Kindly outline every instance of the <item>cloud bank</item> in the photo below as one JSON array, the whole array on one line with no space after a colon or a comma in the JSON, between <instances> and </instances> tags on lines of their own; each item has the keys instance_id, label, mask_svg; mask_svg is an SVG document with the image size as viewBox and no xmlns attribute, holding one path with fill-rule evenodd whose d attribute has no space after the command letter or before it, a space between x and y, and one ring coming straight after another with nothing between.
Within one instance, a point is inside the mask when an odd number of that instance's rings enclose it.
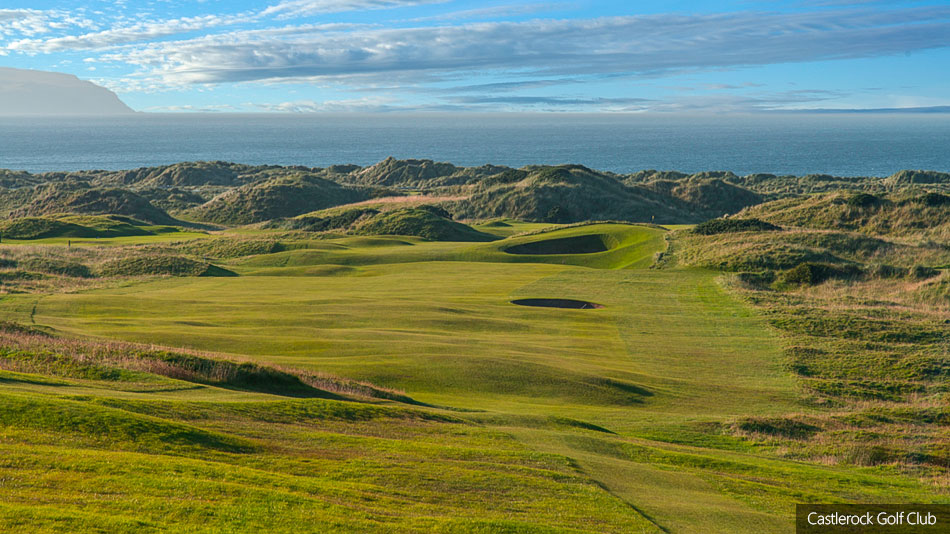
<instances>
[{"instance_id":1,"label":"cloud bank","mask_svg":"<svg viewBox=\"0 0 950 534\"><path fill-rule=\"evenodd\" d=\"M873 58L950 47L950 6L884 8L839 1L819 10L787 12L745 11L698 14L663 14L563 19L541 18L519 21L469 20L544 11L566 6L534 3L455 10L422 17L399 19L389 24L320 21L327 14L405 9L452 2L448 0L286 0L245 12L129 22L128 17L101 29L78 13L24 9L0 9L0 54L42 55L76 52L86 54L86 61L128 71L123 76L102 81L114 89L158 91L227 84L325 84L357 91L389 82L391 90L430 94L444 105L488 104L580 106L636 106L646 100L632 95L547 94L500 97L495 93L558 86L569 88L581 82L609 78L650 79L681 74L768 65ZM821 101L823 94L791 98L768 96L733 98L736 103ZM502 81L471 83L475 77ZM287 106L291 109L311 109L308 104Z\"/></svg>"}]
</instances>

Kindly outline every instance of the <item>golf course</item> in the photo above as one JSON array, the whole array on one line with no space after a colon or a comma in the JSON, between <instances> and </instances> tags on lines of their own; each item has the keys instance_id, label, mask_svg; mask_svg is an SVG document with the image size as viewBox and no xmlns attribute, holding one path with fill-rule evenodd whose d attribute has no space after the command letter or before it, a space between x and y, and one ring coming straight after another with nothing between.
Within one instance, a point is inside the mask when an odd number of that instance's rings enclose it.
<instances>
[{"instance_id":1,"label":"golf course","mask_svg":"<svg viewBox=\"0 0 950 534\"><path fill-rule=\"evenodd\" d=\"M796 503L948 503L947 319L948 251L938 241L907 236L942 236L946 196L936 193L798 195L746 207L738 215L696 223L685 214L664 225L619 221L552 221L582 210L571 201L601 203L597 187L626 188L633 206L653 206L661 197L582 167L570 166L474 178L473 189L521 178L510 193L548 198L552 180L573 192L553 208L533 208L543 216L455 219L448 210L476 197L419 193L363 199L336 191L342 205L247 223L216 224L245 200L231 189L196 208L180 205L173 217L128 192L107 194L116 201L78 204L101 190L84 186L58 202L79 215L14 212L0 232L0 530L40 532L557 532L734 533L793 532ZM283 190L250 182L264 199ZM669 214L686 206L664 196ZM689 177L690 196L707 186Z\"/></svg>"}]
</instances>

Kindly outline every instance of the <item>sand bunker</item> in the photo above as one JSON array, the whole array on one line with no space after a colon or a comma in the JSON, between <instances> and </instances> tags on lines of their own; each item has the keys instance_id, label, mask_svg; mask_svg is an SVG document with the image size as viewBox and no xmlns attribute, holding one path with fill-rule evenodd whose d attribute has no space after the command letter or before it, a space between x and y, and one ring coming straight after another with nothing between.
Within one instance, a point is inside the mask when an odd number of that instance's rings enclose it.
<instances>
[{"instance_id":1,"label":"sand bunker","mask_svg":"<svg viewBox=\"0 0 950 534\"><path fill-rule=\"evenodd\" d=\"M540 255L583 254L589 254L607 251L608 247L604 243L604 238L599 235L583 235L573 237L550 239L526 243L505 248L504 252L511 254Z\"/></svg>"},{"instance_id":2,"label":"sand bunker","mask_svg":"<svg viewBox=\"0 0 950 534\"><path fill-rule=\"evenodd\" d=\"M527 299L518 299L510 301L513 304L522 306L539 307L559 308L574 309L594 309L603 308L604 306L600 304L580 300L568 299L542 298L529 298Z\"/></svg>"}]
</instances>

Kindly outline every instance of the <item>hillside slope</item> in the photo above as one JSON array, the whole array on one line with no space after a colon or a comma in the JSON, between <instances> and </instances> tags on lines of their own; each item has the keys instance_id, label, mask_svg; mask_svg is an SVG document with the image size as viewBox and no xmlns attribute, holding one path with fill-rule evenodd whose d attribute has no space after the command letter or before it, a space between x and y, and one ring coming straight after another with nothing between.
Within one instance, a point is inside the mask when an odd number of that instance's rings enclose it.
<instances>
[{"instance_id":1,"label":"hillside slope","mask_svg":"<svg viewBox=\"0 0 950 534\"><path fill-rule=\"evenodd\" d=\"M187 211L188 215L196 220L222 224L245 224L265 221L283 217L291 217L317 210L367 199L370 195L366 190L343 186L335 182L307 174L297 174L252 183L230 190L199 206Z\"/></svg>"},{"instance_id":2,"label":"hillside slope","mask_svg":"<svg viewBox=\"0 0 950 534\"><path fill-rule=\"evenodd\" d=\"M927 237L933 239L947 239L950 235L950 195L934 192L909 192L885 195L875 195L868 193L832 193L813 196L784 199L751 207L742 212L739 216L758 218L778 225L808 228L852 231L878 235Z\"/></svg>"},{"instance_id":3,"label":"hillside slope","mask_svg":"<svg viewBox=\"0 0 950 534\"><path fill-rule=\"evenodd\" d=\"M408 189L425 189L439 187L454 186L477 182L482 178L498 174L509 169L502 166L488 165L466 168L447 163L423 159L398 160L390 157L372 166L355 170L339 178L347 182L369 186L381 186Z\"/></svg>"},{"instance_id":4,"label":"hillside slope","mask_svg":"<svg viewBox=\"0 0 950 534\"><path fill-rule=\"evenodd\" d=\"M124 115L133 113L132 109L122 102L116 94L110 90L72 75L64 73L0 67L0 115Z\"/></svg>"},{"instance_id":5,"label":"hillside slope","mask_svg":"<svg viewBox=\"0 0 950 534\"><path fill-rule=\"evenodd\" d=\"M145 198L130 190L118 188L95 188L81 182L56 182L38 186L30 190L17 190L24 200L22 204L8 212L8 216L17 217L38 216L69 213L95 215L122 215L153 224L179 224L176 220L163 210L154 206Z\"/></svg>"},{"instance_id":6,"label":"hillside slope","mask_svg":"<svg viewBox=\"0 0 950 534\"><path fill-rule=\"evenodd\" d=\"M652 221L663 222L697 222L705 218L683 201L644 187L627 185L616 178L578 165L567 165L555 167L533 167L514 172L507 172L487 179L475 185L468 200L453 202L449 208L458 218L483 219L503 217L532 221L563 223L593 220Z\"/></svg>"}]
</instances>

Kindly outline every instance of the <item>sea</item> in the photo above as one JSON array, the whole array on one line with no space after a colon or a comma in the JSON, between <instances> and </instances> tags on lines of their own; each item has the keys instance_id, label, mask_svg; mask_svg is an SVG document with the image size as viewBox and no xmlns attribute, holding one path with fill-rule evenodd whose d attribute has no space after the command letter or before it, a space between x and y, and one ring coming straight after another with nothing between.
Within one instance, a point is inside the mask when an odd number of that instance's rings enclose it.
<instances>
[{"instance_id":1,"label":"sea","mask_svg":"<svg viewBox=\"0 0 950 534\"><path fill-rule=\"evenodd\" d=\"M348 163L368 166L389 156L450 162L465 167L489 163L517 167L532 164L581 164L594 169L623 173L652 169L692 172L720 170L741 174L763 173L800 175L819 173L846 176L886 176L903 169L923 169L950 172L950 114L769 113L738 115L500 113L496 114L399 113L379 114L181 114L139 113L116 117L0 117L0 168L38 172L102 169L117 170L201 160L317 167Z\"/></svg>"}]
</instances>

